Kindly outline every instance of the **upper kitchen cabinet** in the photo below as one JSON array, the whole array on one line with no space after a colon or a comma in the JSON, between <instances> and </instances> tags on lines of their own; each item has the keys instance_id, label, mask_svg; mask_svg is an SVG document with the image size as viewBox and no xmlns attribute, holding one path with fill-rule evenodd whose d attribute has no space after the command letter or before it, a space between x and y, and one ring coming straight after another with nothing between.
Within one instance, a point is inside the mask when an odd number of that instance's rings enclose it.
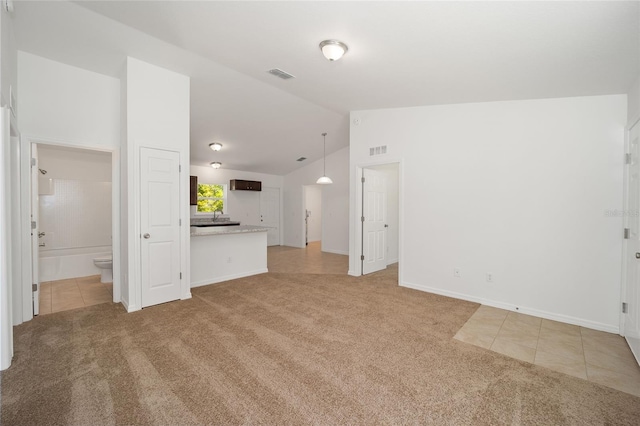
<instances>
[{"instance_id":1,"label":"upper kitchen cabinet","mask_svg":"<svg viewBox=\"0 0 640 426\"><path fill-rule=\"evenodd\" d=\"M233 179L235 180L230 180L230 190L258 191L262 191L262 183L259 181L252 181Z\"/></svg>"},{"instance_id":2,"label":"upper kitchen cabinet","mask_svg":"<svg viewBox=\"0 0 640 426\"><path fill-rule=\"evenodd\" d=\"M198 182L197 184L198 179L197 176L190 176L190 205L197 205L198 191Z\"/></svg>"}]
</instances>

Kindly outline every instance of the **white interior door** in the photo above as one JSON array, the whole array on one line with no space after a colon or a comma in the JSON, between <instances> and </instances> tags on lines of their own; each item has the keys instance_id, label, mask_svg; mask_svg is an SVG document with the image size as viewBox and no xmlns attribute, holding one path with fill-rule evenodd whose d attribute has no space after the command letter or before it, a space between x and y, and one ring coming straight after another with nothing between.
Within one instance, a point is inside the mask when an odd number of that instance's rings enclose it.
<instances>
[{"instance_id":1,"label":"white interior door","mask_svg":"<svg viewBox=\"0 0 640 426\"><path fill-rule=\"evenodd\" d=\"M39 202L38 188L39 168L37 145L32 142L31 147L31 213L30 211L31 219L32 275L33 297L33 315L39 315L39 291L40 287L39 276Z\"/></svg>"},{"instance_id":2,"label":"white interior door","mask_svg":"<svg viewBox=\"0 0 640 426\"><path fill-rule=\"evenodd\" d=\"M629 138L630 161L628 167L628 182L627 207L628 217L627 226L630 231L626 241L627 247L625 295L626 310L624 314L624 335L637 360L640 360L640 240L640 124L636 124L631 130Z\"/></svg>"},{"instance_id":3,"label":"white interior door","mask_svg":"<svg viewBox=\"0 0 640 426\"><path fill-rule=\"evenodd\" d=\"M142 308L179 299L181 279L180 262L180 230L179 203L180 199L179 176L179 152L141 148L141 190L140 203L141 256Z\"/></svg>"},{"instance_id":4,"label":"white interior door","mask_svg":"<svg viewBox=\"0 0 640 426\"><path fill-rule=\"evenodd\" d=\"M269 246L280 245L280 232L279 228L280 218L280 189L263 187L260 193L260 202L261 224L270 228L267 233L267 245Z\"/></svg>"},{"instance_id":5,"label":"white interior door","mask_svg":"<svg viewBox=\"0 0 640 426\"><path fill-rule=\"evenodd\" d=\"M385 175L379 171L368 169L363 169L363 200L362 209L363 213L362 232L362 275L367 274L381 270L386 268L387 264L386 260L387 244L387 221L386 182Z\"/></svg>"}]
</instances>

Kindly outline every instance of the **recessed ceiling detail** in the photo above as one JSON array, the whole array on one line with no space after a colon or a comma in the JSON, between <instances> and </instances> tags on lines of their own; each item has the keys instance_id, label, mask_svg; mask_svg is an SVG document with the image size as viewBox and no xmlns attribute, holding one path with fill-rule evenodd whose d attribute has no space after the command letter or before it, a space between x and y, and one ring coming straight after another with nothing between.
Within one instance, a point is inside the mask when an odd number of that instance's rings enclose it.
<instances>
[{"instance_id":1,"label":"recessed ceiling detail","mask_svg":"<svg viewBox=\"0 0 640 426\"><path fill-rule=\"evenodd\" d=\"M296 77L284 71L276 68L274 69L268 70L268 74L269 73L282 79L287 80Z\"/></svg>"}]
</instances>

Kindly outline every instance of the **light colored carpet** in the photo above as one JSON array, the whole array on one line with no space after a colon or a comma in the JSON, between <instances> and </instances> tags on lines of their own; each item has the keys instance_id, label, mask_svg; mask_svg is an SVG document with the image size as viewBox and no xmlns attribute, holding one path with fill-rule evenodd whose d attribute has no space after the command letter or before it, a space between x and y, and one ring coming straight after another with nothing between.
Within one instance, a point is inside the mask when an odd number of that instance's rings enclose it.
<instances>
[{"instance_id":1,"label":"light colored carpet","mask_svg":"<svg viewBox=\"0 0 640 426\"><path fill-rule=\"evenodd\" d=\"M513 359L451 339L479 305L398 287L394 269L363 278L329 275L271 273L194 289L193 299L161 305L128 315L120 305L106 304L41 317L15 328L15 356L13 366L2 374L2 425L107 424L332 424L622 424L637 425L640 421L640 398Z\"/></svg>"}]
</instances>

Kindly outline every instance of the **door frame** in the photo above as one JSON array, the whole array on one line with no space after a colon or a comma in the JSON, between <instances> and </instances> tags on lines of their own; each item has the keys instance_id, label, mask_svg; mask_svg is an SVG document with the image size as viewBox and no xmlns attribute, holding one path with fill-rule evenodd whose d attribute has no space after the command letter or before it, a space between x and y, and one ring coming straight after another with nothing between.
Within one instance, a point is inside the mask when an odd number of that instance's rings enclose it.
<instances>
[{"instance_id":1,"label":"door frame","mask_svg":"<svg viewBox=\"0 0 640 426\"><path fill-rule=\"evenodd\" d=\"M124 213L127 217L128 227L127 240L128 258L127 256L129 277L128 282L128 300L122 299L123 304L127 312L134 312L142 309L141 252L141 174L140 165L142 148L148 149L175 152L179 154L179 163L180 167L179 178L179 217L181 221L180 242L180 261L182 276L180 288L180 300L191 299L190 256L190 234L189 230L190 194L190 174L188 158L184 151L143 144L135 145L131 144L127 147L128 161L127 169L128 175L128 188L127 200L128 208Z\"/></svg>"},{"instance_id":2,"label":"door frame","mask_svg":"<svg viewBox=\"0 0 640 426\"><path fill-rule=\"evenodd\" d=\"M626 302L627 271L628 261L628 245L623 238L622 251L622 267L620 297L620 307L622 302ZM628 213L629 203L628 191L629 189L629 169L625 163L623 174L623 211ZM624 148L625 156L630 150L630 137L631 129L636 126L640 126L640 115L638 115L625 126L625 135ZM625 333L625 312L624 314L620 308L619 315L619 334L624 337ZM629 222L629 215L624 215L623 225L624 229L628 228Z\"/></svg>"},{"instance_id":3,"label":"door frame","mask_svg":"<svg viewBox=\"0 0 640 426\"><path fill-rule=\"evenodd\" d=\"M362 185L363 170L374 166L398 164L398 260L399 264L398 279L399 286L403 281L403 276L404 232L404 167L402 159L384 159L386 160L373 161L356 164L354 170L355 178L352 182L352 202L355 207L350 228L350 246L349 275L356 276L362 276L363 270L361 258L362 254L362 227L361 218L363 213L362 206L363 184Z\"/></svg>"},{"instance_id":4,"label":"door frame","mask_svg":"<svg viewBox=\"0 0 640 426\"><path fill-rule=\"evenodd\" d=\"M120 243L121 231L120 214L121 208L120 185L120 148L106 146L95 143L86 143L22 135L20 139L21 207L20 225L22 230L22 245L21 250L23 259L28 259L22 266L22 282L23 294L22 299L23 313L22 318L23 322L33 319L33 310L31 306L31 284L33 280L31 269L32 262L31 249L30 219L29 214L31 207L31 175L30 170L31 144L65 147L111 153L112 201L112 231L113 275L113 302L118 304L121 300L122 289L121 276L121 264Z\"/></svg>"}]
</instances>

